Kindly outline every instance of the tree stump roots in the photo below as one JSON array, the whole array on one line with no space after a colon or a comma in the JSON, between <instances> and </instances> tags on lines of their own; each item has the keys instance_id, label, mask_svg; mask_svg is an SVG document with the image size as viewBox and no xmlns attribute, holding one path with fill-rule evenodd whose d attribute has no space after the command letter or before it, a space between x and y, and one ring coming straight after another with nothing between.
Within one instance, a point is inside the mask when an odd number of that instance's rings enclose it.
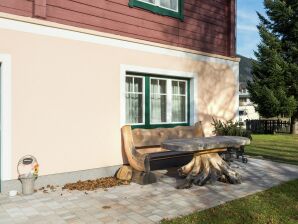
<instances>
[{"instance_id":1,"label":"tree stump roots","mask_svg":"<svg viewBox=\"0 0 298 224\"><path fill-rule=\"evenodd\" d=\"M186 177L184 183L183 183L175 188L179 189L183 189L190 188L193 184L201 186L209 182L213 183L218 180L218 181L225 182L233 184L241 184L241 178L239 173L232 169L230 167L217 153L209 153L207 154L195 154L191 162L182 167L178 170L179 176Z\"/></svg>"}]
</instances>

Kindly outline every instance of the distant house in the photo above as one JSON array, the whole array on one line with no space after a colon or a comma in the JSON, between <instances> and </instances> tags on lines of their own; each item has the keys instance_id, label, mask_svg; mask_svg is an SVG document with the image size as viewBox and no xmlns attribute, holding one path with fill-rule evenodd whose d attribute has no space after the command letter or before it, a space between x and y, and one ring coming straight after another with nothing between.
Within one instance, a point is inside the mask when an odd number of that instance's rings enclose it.
<instances>
[{"instance_id":1,"label":"distant house","mask_svg":"<svg viewBox=\"0 0 298 224\"><path fill-rule=\"evenodd\" d=\"M256 113L255 106L257 106L252 103L250 99L250 95L247 89L247 83L248 81L252 81L252 72L251 74L252 66L252 59L239 55L237 56L241 58L239 65L239 81L240 79L239 88L239 122L241 122L244 126L245 128L245 122L248 118L250 120L255 119L259 119L260 117L258 113L257 111Z\"/></svg>"},{"instance_id":2,"label":"distant house","mask_svg":"<svg viewBox=\"0 0 298 224\"><path fill-rule=\"evenodd\" d=\"M240 83L239 86L239 122L241 122L244 126L245 127L246 122L244 121L249 120L253 120L260 119L260 115L259 114L255 109L255 105L251 102L249 93L246 87L247 86L246 83Z\"/></svg>"},{"instance_id":3,"label":"distant house","mask_svg":"<svg viewBox=\"0 0 298 224\"><path fill-rule=\"evenodd\" d=\"M126 124L144 128L169 127L180 125L191 125L202 119L207 136L212 134L212 117L223 120L236 119L238 115L238 82L239 60L235 53L235 0L102 0L98 1L86 0L0 0L0 55L1 89L1 177L3 190L12 188L18 184L16 167L19 157L28 154L36 156L40 164L40 174L39 183L73 181L83 178L112 175L123 162L120 128Z\"/></svg>"}]
</instances>

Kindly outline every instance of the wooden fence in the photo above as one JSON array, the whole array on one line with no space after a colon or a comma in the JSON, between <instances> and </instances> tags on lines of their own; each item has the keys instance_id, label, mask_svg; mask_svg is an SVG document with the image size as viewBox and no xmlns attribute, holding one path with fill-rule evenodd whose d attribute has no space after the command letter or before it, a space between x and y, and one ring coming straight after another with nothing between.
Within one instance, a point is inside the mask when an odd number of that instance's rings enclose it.
<instances>
[{"instance_id":1,"label":"wooden fence","mask_svg":"<svg viewBox=\"0 0 298 224\"><path fill-rule=\"evenodd\" d=\"M275 120L246 120L246 130L248 130L252 132L253 133L271 134L276 133L290 133L290 123L289 121Z\"/></svg>"}]
</instances>

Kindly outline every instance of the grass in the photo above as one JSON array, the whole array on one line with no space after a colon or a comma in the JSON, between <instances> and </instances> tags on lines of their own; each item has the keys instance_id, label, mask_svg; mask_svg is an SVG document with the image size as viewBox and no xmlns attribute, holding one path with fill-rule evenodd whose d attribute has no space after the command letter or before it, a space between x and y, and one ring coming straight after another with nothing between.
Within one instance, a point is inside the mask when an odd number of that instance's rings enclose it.
<instances>
[{"instance_id":1,"label":"grass","mask_svg":"<svg viewBox=\"0 0 298 224\"><path fill-rule=\"evenodd\" d=\"M253 140L251 145L245 147L245 153L249 155L256 156L261 156L266 159L269 159L274 161L292 164L298 165L298 135L276 134L278 135L253 135Z\"/></svg>"},{"instance_id":2,"label":"grass","mask_svg":"<svg viewBox=\"0 0 298 224\"><path fill-rule=\"evenodd\" d=\"M298 224L298 180L294 180L272 188L263 192L258 193L254 195L232 201L213 208L174 219L170 220L163 220L161 224L243 224ZM245 148L245 153L252 156L261 156L265 159L269 159L274 161L298 165L298 135L253 135L253 140L251 144Z\"/></svg>"},{"instance_id":3,"label":"grass","mask_svg":"<svg viewBox=\"0 0 298 224\"><path fill-rule=\"evenodd\" d=\"M298 224L298 180L294 180L262 192L243 198L235 200L213 208L182 217L171 220L162 220L161 224L244 224Z\"/></svg>"}]
</instances>

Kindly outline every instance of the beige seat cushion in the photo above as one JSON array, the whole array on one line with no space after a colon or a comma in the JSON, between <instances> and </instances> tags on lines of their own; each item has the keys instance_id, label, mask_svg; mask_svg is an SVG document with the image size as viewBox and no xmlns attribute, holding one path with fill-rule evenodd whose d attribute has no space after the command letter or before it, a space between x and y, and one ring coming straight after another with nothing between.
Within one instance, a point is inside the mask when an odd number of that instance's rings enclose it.
<instances>
[{"instance_id":1,"label":"beige seat cushion","mask_svg":"<svg viewBox=\"0 0 298 224\"><path fill-rule=\"evenodd\" d=\"M146 154L151 153L162 152L169 151L162 148L157 146L158 147L147 147L137 148L136 150L141 154Z\"/></svg>"},{"instance_id":2,"label":"beige seat cushion","mask_svg":"<svg viewBox=\"0 0 298 224\"><path fill-rule=\"evenodd\" d=\"M198 124L198 126L179 126L172 128L167 128L145 129L135 129L132 131L133 139L135 147L158 146L165 141L169 139L181 139L199 137L203 137L204 135L201 124Z\"/></svg>"}]
</instances>

